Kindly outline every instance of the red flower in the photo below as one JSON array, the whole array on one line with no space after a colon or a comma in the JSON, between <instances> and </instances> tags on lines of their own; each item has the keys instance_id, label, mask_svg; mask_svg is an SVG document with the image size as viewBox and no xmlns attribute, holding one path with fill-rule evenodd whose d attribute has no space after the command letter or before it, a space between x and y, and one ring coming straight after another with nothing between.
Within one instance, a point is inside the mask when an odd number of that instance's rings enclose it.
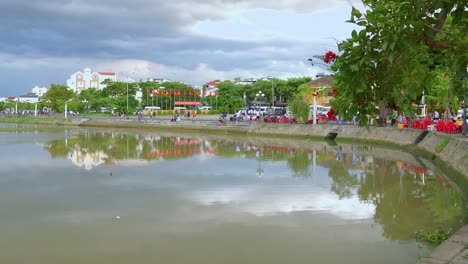
<instances>
[{"instance_id":1,"label":"red flower","mask_svg":"<svg viewBox=\"0 0 468 264\"><path fill-rule=\"evenodd\" d=\"M338 57L334 52L330 51L328 51L323 57L323 61L328 64L331 62L335 62L335 61Z\"/></svg>"}]
</instances>

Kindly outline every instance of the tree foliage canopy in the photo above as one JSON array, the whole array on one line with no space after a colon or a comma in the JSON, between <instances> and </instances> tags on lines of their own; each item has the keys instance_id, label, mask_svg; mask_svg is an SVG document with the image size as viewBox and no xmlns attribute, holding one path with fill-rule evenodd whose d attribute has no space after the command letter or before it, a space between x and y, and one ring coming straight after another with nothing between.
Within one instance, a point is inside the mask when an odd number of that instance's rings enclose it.
<instances>
[{"instance_id":1,"label":"tree foliage canopy","mask_svg":"<svg viewBox=\"0 0 468 264\"><path fill-rule=\"evenodd\" d=\"M377 107L381 97L385 102L386 106L398 109L406 114L414 112L413 104L421 101L423 89L428 95L434 85L439 85L440 78L430 78L434 71L441 73L448 71L448 78L452 78L456 73L465 72L468 54L467 49L468 15L466 9L467 1L445 0L436 1L422 0L404 1L382 0L361 0L365 7L365 13L353 7L350 22L363 28L359 31L352 31L351 37L338 45L340 55L331 68L335 73L334 84L338 92L336 99L332 104L339 115L349 118L359 112L358 119L363 120L366 115L374 116L379 111ZM461 91L460 87L455 87L454 93L460 95Z\"/></svg>"}]
</instances>

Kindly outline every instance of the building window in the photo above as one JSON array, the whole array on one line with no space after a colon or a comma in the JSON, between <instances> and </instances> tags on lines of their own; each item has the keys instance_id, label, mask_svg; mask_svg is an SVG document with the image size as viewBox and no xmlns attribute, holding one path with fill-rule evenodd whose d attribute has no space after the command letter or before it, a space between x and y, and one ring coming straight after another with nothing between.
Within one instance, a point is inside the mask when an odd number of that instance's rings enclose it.
<instances>
[{"instance_id":1,"label":"building window","mask_svg":"<svg viewBox=\"0 0 468 264\"><path fill-rule=\"evenodd\" d=\"M78 86L81 87L85 86L84 85L84 83L85 82L82 81L78 82Z\"/></svg>"}]
</instances>

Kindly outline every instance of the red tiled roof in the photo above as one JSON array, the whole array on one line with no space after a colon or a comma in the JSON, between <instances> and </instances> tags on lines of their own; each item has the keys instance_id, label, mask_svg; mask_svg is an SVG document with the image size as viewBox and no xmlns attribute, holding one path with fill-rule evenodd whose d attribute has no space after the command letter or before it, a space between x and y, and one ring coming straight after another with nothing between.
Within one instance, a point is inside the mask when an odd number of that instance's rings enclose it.
<instances>
[{"instance_id":1,"label":"red tiled roof","mask_svg":"<svg viewBox=\"0 0 468 264\"><path fill-rule=\"evenodd\" d=\"M211 82L206 83L205 86L215 86L223 82L209 81Z\"/></svg>"},{"instance_id":2,"label":"red tiled roof","mask_svg":"<svg viewBox=\"0 0 468 264\"><path fill-rule=\"evenodd\" d=\"M97 72L101 75L104 75L115 76L115 73L113 72Z\"/></svg>"},{"instance_id":3,"label":"red tiled roof","mask_svg":"<svg viewBox=\"0 0 468 264\"><path fill-rule=\"evenodd\" d=\"M327 76L322 77L312 81L307 84L310 87L317 87L321 85L330 86L332 85L332 80L333 80L331 75L327 75Z\"/></svg>"},{"instance_id":4,"label":"red tiled roof","mask_svg":"<svg viewBox=\"0 0 468 264\"><path fill-rule=\"evenodd\" d=\"M6 99L11 100L13 100L17 98L14 96L10 96Z\"/></svg>"}]
</instances>

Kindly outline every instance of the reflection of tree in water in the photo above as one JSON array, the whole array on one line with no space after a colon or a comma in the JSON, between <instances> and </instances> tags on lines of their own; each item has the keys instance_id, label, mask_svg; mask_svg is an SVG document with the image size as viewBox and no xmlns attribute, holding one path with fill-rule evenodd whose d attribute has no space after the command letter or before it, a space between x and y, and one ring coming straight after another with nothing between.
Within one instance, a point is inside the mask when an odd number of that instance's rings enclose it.
<instances>
[{"instance_id":1,"label":"reflection of tree in water","mask_svg":"<svg viewBox=\"0 0 468 264\"><path fill-rule=\"evenodd\" d=\"M351 197L351 189L357 187L359 183L357 176L350 174L344 163L339 162L335 160L330 166L328 177L332 178L333 182L331 186L331 190L338 195L339 199L347 198Z\"/></svg>"},{"instance_id":2,"label":"reflection of tree in water","mask_svg":"<svg viewBox=\"0 0 468 264\"><path fill-rule=\"evenodd\" d=\"M458 224L459 225L463 224L463 213L462 202L460 194L453 188L452 184L445 181L438 176L436 181L430 181L425 187L425 191L431 195L424 195L423 198L425 205L426 203L433 214L434 220L439 223L448 223L448 226L444 227L447 228ZM457 224L457 218L460 221Z\"/></svg>"},{"instance_id":3,"label":"reflection of tree in water","mask_svg":"<svg viewBox=\"0 0 468 264\"><path fill-rule=\"evenodd\" d=\"M433 230L439 227L447 228L456 224L461 218L461 208L453 205L461 202L460 197L457 193L452 190L451 196L444 195L445 189L433 181L428 181L425 186L411 174L407 170L406 172L397 170L394 162L383 160L375 159L375 174L367 174L358 191L360 199L376 205L375 220L382 224L385 237L396 240L414 240L414 232L421 230Z\"/></svg>"},{"instance_id":4,"label":"reflection of tree in water","mask_svg":"<svg viewBox=\"0 0 468 264\"><path fill-rule=\"evenodd\" d=\"M304 150L302 149L301 149L291 153L291 154L287 160L287 163L289 167L293 172L293 176L296 177L309 177L312 175L311 166L311 161L310 154Z\"/></svg>"}]
</instances>

